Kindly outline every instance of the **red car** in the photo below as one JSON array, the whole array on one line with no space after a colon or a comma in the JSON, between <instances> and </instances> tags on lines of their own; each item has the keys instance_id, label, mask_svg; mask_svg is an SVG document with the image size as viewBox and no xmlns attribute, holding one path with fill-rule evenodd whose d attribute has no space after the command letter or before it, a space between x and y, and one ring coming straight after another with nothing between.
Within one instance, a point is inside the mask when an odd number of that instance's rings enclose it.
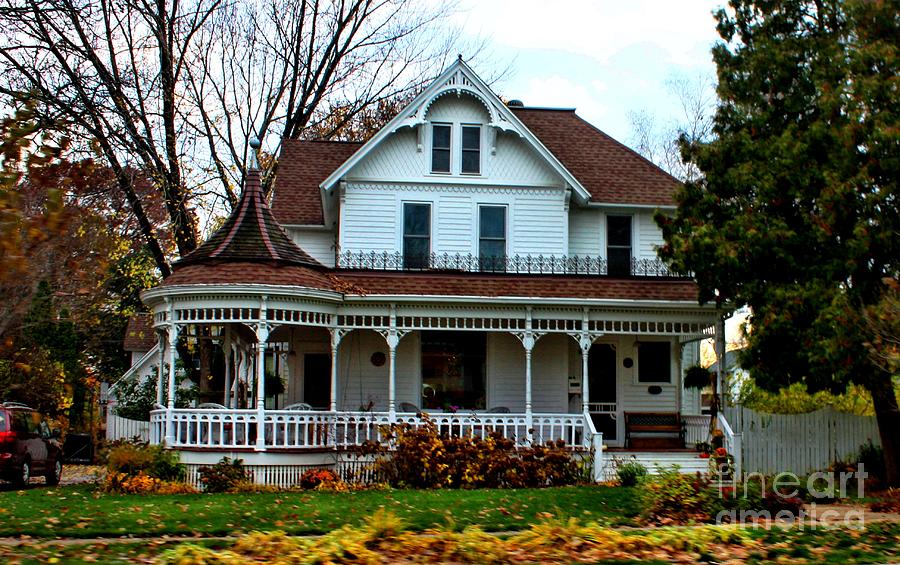
<instances>
[{"instance_id":1,"label":"red car","mask_svg":"<svg viewBox=\"0 0 900 565\"><path fill-rule=\"evenodd\" d=\"M61 479L63 454L58 438L59 430L51 431L47 423L38 412L23 404L7 402L0 405L0 477L19 486L27 484L32 476L45 476L47 485L57 485Z\"/></svg>"}]
</instances>

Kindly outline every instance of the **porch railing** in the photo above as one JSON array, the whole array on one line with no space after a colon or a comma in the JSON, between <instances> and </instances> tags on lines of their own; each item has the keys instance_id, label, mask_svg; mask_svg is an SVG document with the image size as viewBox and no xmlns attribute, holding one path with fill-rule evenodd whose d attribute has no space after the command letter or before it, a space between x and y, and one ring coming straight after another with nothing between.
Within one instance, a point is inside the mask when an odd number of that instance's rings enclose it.
<instances>
[{"instance_id":1,"label":"porch railing","mask_svg":"<svg viewBox=\"0 0 900 565\"><path fill-rule=\"evenodd\" d=\"M738 478L742 477L742 434L734 432L723 413L719 412L717 418L717 422L719 427L723 433L723 445L729 454L733 456L734 460L733 464L734 470L734 476Z\"/></svg>"},{"instance_id":2,"label":"porch railing","mask_svg":"<svg viewBox=\"0 0 900 565\"><path fill-rule=\"evenodd\" d=\"M645 259L633 258L620 261L610 261L600 256L580 255L534 255L482 256L458 253L435 253L411 256L400 252L344 251L337 255L338 267L348 269L389 271L412 271L435 270L516 274L623 276L648 277L670 277L685 278L691 275L673 272L666 264L658 259Z\"/></svg>"},{"instance_id":3,"label":"porch railing","mask_svg":"<svg viewBox=\"0 0 900 565\"><path fill-rule=\"evenodd\" d=\"M265 450L344 449L358 446L367 441L386 442L385 432L392 419L388 412L339 412L266 410L260 427L259 414L256 410L219 409L174 409L171 414L173 436L169 447L196 449L255 449L260 432ZM452 435L486 437L492 430L522 446L529 443L526 414L449 413L428 414L440 432ZM560 440L568 447L581 448L585 443L584 417L580 414L532 414L531 442L539 444ZM161 443L166 439L167 410L161 409L151 412L151 441ZM395 415L395 422L419 426L424 422L416 414L399 413Z\"/></svg>"},{"instance_id":4,"label":"porch railing","mask_svg":"<svg viewBox=\"0 0 900 565\"><path fill-rule=\"evenodd\" d=\"M682 419L685 423L685 439L686 447L691 448L700 442L705 442L709 441L709 433L710 415L682 415Z\"/></svg>"}]
</instances>

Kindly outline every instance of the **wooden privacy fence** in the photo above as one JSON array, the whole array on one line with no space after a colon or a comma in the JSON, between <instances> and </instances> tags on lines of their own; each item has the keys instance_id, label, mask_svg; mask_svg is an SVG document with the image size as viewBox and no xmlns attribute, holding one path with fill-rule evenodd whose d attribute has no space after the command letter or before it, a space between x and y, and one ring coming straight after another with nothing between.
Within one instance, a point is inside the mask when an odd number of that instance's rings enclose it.
<instances>
[{"instance_id":1,"label":"wooden privacy fence","mask_svg":"<svg viewBox=\"0 0 900 565\"><path fill-rule=\"evenodd\" d=\"M138 437L143 441L149 441L150 437L150 422L132 420L120 417L110 412L107 417L106 440L129 439Z\"/></svg>"},{"instance_id":2,"label":"wooden privacy fence","mask_svg":"<svg viewBox=\"0 0 900 565\"><path fill-rule=\"evenodd\" d=\"M875 418L871 416L860 416L838 412L829 408L810 413L785 415L760 413L743 407L729 407L724 410L726 418L736 434L742 434L742 460L744 473L757 473L772 474L785 471L801 475L826 469L836 460L846 461L857 454L860 446L870 441L876 445L881 445Z\"/></svg>"}]
</instances>

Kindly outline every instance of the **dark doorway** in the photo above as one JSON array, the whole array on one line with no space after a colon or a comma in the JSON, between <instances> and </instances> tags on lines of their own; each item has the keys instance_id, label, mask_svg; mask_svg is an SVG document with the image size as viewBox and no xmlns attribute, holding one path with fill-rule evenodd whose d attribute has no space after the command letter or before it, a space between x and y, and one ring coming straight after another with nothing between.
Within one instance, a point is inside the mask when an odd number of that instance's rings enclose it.
<instances>
[{"instance_id":1,"label":"dark doorway","mask_svg":"<svg viewBox=\"0 0 900 565\"><path fill-rule=\"evenodd\" d=\"M602 410L597 410L597 406L591 406L591 416L597 431L603 433L603 439L617 440L615 412L617 398L616 389L616 353L614 347L609 344L595 344L590 348L588 360L589 404L602 403L606 405ZM614 410L612 414L608 409L610 404Z\"/></svg>"},{"instance_id":2,"label":"dark doorway","mask_svg":"<svg viewBox=\"0 0 900 565\"><path fill-rule=\"evenodd\" d=\"M314 408L323 409L328 409L330 404L331 366L331 359L329 354L319 353L306 353L304 357L304 396L303 401Z\"/></svg>"}]
</instances>

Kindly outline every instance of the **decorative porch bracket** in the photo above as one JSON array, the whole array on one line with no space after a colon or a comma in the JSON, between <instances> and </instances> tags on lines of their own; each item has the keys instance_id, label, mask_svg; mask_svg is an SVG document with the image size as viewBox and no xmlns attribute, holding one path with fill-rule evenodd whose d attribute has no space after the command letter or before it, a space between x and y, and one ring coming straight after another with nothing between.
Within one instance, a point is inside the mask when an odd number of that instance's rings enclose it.
<instances>
[{"instance_id":1,"label":"decorative porch bracket","mask_svg":"<svg viewBox=\"0 0 900 565\"><path fill-rule=\"evenodd\" d=\"M395 424L396 420L396 350L402 337L409 332L397 329L396 305L392 304L390 308L389 325L388 329L377 332L385 338L389 351L388 368L389 372L388 395L388 410L390 422Z\"/></svg>"}]
</instances>

